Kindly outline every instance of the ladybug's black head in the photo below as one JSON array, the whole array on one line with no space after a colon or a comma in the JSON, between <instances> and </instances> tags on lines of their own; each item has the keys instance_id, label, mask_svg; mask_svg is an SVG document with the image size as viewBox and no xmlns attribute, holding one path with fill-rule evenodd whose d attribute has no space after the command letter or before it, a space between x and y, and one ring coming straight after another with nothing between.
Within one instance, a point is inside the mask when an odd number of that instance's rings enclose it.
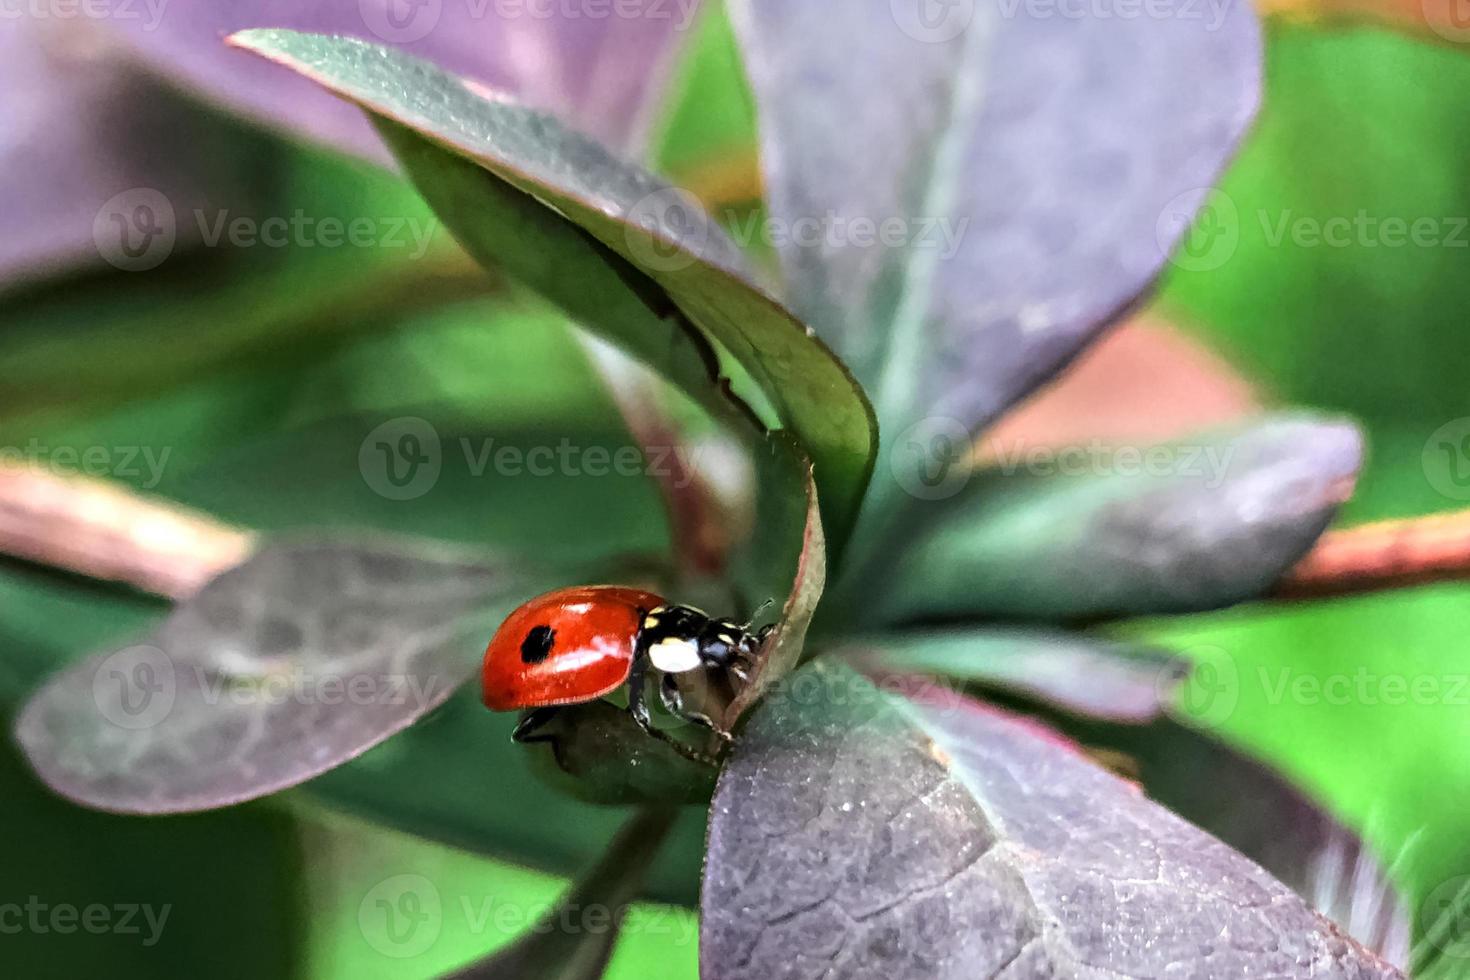
<instances>
[{"instance_id":1,"label":"ladybug's black head","mask_svg":"<svg viewBox=\"0 0 1470 980\"><path fill-rule=\"evenodd\" d=\"M659 669L675 673L700 667L726 667L739 662L752 661L767 631L753 633L749 628L730 619L713 619L694 607L670 605L653 610L645 618L639 641Z\"/></svg>"}]
</instances>

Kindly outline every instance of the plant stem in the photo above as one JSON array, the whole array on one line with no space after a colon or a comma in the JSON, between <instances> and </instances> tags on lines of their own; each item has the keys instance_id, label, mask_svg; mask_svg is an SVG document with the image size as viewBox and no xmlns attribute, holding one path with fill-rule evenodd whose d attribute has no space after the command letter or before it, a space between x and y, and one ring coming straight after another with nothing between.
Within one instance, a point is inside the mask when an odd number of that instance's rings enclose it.
<instances>
[{"instance_id":1,"label":"plant stem","mask_svg":"<svg viewBox=\"0 0 1470 980\"><path fill-rule=\"evenodd\" d=\"M1445 514L1381 522L1325 533L1311 552L1277 585L1274 594L1280 598L1318 598L1365 593L1470 578L1470 510Z\"/></svg>"},{"instance_id":2,"label":"plant stem","mask_svg":"<svg viewBox=\"0 0 1470 980\"><path fill-rule=\"evenodd\" d=\"M59 474L39 466L0 462L0 554L20 558L96 579L117 582L176 601L189 597L213 577L246 559L255 545L254 534L173 504L140 496L129 489L97 479Z\"/></svg>"}]
</instances>

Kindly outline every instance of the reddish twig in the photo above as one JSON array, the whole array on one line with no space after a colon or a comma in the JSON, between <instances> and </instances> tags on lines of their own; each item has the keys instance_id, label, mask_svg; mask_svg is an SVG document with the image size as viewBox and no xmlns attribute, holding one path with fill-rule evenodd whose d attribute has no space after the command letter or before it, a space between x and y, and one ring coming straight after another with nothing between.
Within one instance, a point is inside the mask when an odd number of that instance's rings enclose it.
<instances>
[{"instance_id":1,"label":"reddish twig","mask_svg":"<svg viewBox=\"0 0 1470 980\"><path fill-rule=\"evenodd\" d=\"M242 562L254 548L254 535L182 507L144 497L122 487L92 478L60 474L37 466L0 463L0 554L18 557L92 578L124 583L143 591L176 600L190 596L217 574Z\"/></svg>"},{"instance_id":2,"label":"reddish twig","mask_svg":"<svg viewBox=\"0 0 1470 980\"><path fill-rule=\"evenodd\" d=\"M1470 578L1470 510L1455 513L1381 522L1326 533L1313 549L1278 585L1274 593L1281 598L1318 598L1386 590L1438 582Z\"/></svg>"}]
</instances>

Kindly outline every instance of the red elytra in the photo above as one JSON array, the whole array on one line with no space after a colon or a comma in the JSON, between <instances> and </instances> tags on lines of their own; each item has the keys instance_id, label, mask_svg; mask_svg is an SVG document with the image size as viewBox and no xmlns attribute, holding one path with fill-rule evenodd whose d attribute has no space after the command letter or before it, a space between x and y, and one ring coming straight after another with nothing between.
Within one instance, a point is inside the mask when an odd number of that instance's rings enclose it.
<instances>
[{"instance_id":1,"label":"red elytra","mask_svg":"<svg viewBox=\"0 0 1470 980\"><path fill-rule=\"evenodd\" d=\"M628 680L633 662L638 636L645 614L666 603L660 596L641 590L616 586L585 586L555 590L524 603L506 619L487 645L482 671L482 700L490 710L505 711L581 703L604 697Z\"/></svg>"}]
</instances>

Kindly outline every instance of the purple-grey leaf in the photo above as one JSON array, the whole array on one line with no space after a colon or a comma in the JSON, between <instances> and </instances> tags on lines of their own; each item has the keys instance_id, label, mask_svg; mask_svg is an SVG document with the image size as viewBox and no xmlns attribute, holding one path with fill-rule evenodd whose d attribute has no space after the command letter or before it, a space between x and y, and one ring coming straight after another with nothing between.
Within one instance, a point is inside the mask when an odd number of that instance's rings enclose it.
<instances>
[{"instance_id":1,"label":"purple-grey leaf","mask_svg":"<svg viewBox=\"0 0 1470 980\"><path fill-rule=\"evenodd\" d=\"M241 802L293 786L363 753L436 707L474 671L484 638L515 603L543 585L507 563L427 541L317 537L266 545L242 565L219 576L172 612L156 631L136 643L88 658L56 675L29 700L16 723L17 738L41 778L56 791L82 804L118 813L169 813L203 810Z\"/></svg>"},{"instance_id":2,"label":"purple-grey leaf","mask_svg":"<svg viewBox=\"0 0 1470 980\"><path fill-rule=\"evenodd\" d=\"M962 684L1010 693L1086 718L1138 724L1164 716L1177 686L1188 673L1189 661L1164 651L1075 633L1021 628L994 628L978 630L915 631L844 641L823 653L846 661L863 670L933 675Z\"/></svg>"},{"instance_id":3,"label":"purple-grey leaf","mask_svg":"<svg viewBox=\"0 0 1470 980\"><path fill-rule=\"evenodd\" d=\"M205 205L215 190L230 183L232 164L212 153L214 123L142 73L85 25L32 20L12 20L8 15L0 39L0 63L6 99L0 109L0 165L10 177L0 192L0 209L6 216L6 234L0 238L0 282L22 276L47 275L74 265L102 266L105 259L129 265L127 256L116 253L117 234L110 221L131 219L135 208L161 196L182 214ZM167 235L186 234L193 223L168 223ZM182 130L194 136L184 142L174 138Z\"/></svg>"},{"instance_id":4,"label":"purple-grey leaf","mask_svg":"<svg viewBox=\"0 0 1470 980\"><path fill-rule=\"evenodd\" d=\"M884 684L885 693L846 669L818 661L757 711L721 780L714 803L703 900L702 975L730 980L817 977L1116 980L1120 977L1231 977L1240 980L1401 980L1401 973L1358 945L1261 868L1094 765L1050 731L956 696Z\"/></svg>"},{"instance_id":5,"label":"purple-grey leaf","mask_svg":"<svg viewBox=\"0 0 1470 980\"><path fill-rule=\"evenodd\" d=\"M949 498L907 509L865 570L849 581L845 604L872 623L934 619L987 619L1058 620L1194 611L1222 607L1261 596L1308 551L1351 492L1362 458L1362 439L1352 423L1286 414L1154 447L1089 446L999 459L996 466L948 485Z\"/></svg>"},{"instance_id":6,"label":"purple-grey leaf","mask_svg":"<svg viewBox=\"0 0 1470 980\"><path fill-rule=\"evenodd\" d=\"M791 229L779 243L793 306L830 340L873 394L884 429L895 434L922 416L946 417L973 431L1052 375L1152 281L1234 147L1257 107L1261 56L1258 26L1248 3L1233 0L1203 8L1193 0L1159 0L1140 16L1029 0L896 0L833 6L780 0L739 0L732 5L759 111L766 185L773 217Z\"/></svg>"},{"instance_id":7,"label":"purple-grey leaf","mask_svg":"<svg viewBox=\"0 0 1470 980\"><path fill-rule=\"evenodd\" d=\"M1059 727L1090 748L1103 748L1127 758L1148 795L1259 863L1359 941L1397 965L1407 962L1411 927L1409 910L1380 859L1358 835L1273 769L1205 733L1188 728L1172 718L1160 717L1143 726L1093 723L1075 718L1057 718ZM1185 688L1185 697L1204 696L1211 681L1201 676L1197 691L1193 683Z\"/></svg>"},{"instance_id":8,"label":"purple-grey leaf","mask_svg":"<svg viewBox=\"0 0 1470 980\"><path fill-rule=\"evenodd\" d=\"M288 0L208 0L170 5L104 0L115 12L103 22L136 49L153 69L219 102L270 124L387 164L389 159L371 128L359 114L298 77L219 45L220 38L246 28L274 27L357 36L405 48L488 85L516 93L529 102L556 113L612 145L631 150L640 145L651 93L656 92L678 43L693 24L699 0L665 3L655 0L607 6L600 12L542 3L448 2L441 0L323 0L305 4Z\"/></svg>"}]
</instances>

